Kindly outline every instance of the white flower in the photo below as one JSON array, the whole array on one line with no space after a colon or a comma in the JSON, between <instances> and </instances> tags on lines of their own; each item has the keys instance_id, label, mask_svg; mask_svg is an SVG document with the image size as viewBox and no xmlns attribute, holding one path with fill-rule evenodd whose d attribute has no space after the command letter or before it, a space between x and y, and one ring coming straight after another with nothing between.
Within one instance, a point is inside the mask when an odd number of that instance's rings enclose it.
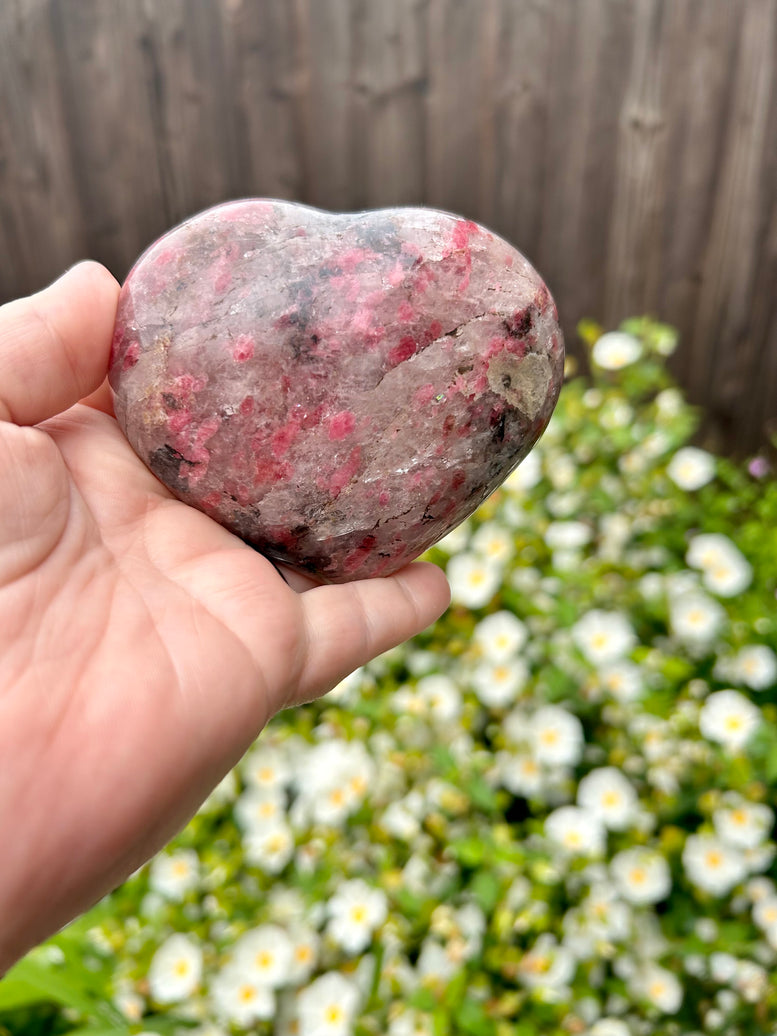
<instances>
[{"instance_id":1,"label":"white flower","mask_svg":"<svg viewBox=\"0 0 777 1036\"><path fill-rule=\"evenodd\" d=\"M573 520L569 521L559 521L551 522L546 530L544 537L546 545L552 550L577 550L590 543L592 536L591 527L581 522Z\"/></svg>"},{"instance_id":2,"label":"white flower","mask_svg":"<svg viewBox=\"0 0 777 1036\"><path fill-rule=\"evenodd\" d=\"M464 521L453 529L441 539L437 542L436 546L450 555L456 554L464 550L467 546L471 530L469 521Z\"/></svg>"},{"instance_id":3,"label":"white flower","mask_svg":"<svg viewBox=\"0 0 777 1036\"><path fill-rule=\"evenodd\" d=\"M674 483L681 489L688 491L693 491L702 487L711 481L715 474L715 459L709 452L693 447L685 447L678 450L674 455L667 468L667 473Z\"/></svg>"},{"instance_id":4,"label":"white flower","mask_svg":"<svg viewBox=\"0 0 777 1036\"><path fill-rule=\"evenodd\" d=\"M424 941L416 965L416 971L419 978L422 982L434 984L446 984L460 966L434 938L428 937Z\"/></svg>"},{"instance_id":5,"label":"white flower","mask_svg":"<svg viewBox=\"0 0 777 1036\"><path fill-rule=\"evenodd\" d=\"M383 813L378 822L381 828L390 834L405 841L410 842L417 837L421 829L420 819L423 809L423 797L415 790L404 798L391 802Z\"/></svg>"},{"instance_id":6,"label":"white flower","mask_svg":"<svg viewBox=\"0 0 777 1036\"><path fill-rule=\"evenodd\" d=\"M131 1022L138 1022L143 1016L145 1012L146 1003L143 997L134 990L130 983L125 987L119 986L116 990L115 994L113 998L113 1002L120 1012Z\"/></svg>"},{"instance_id":7,"label":"white flower","mask_svg":"<svg viewBox=\"0 0 777 1036\"><path fill-rule=\"evenodd\" d=\"M713 693L706 699L699 715L699 727L703 736L722 745L730 751L735 752L742 749L761 722L761 710L736 690L727 689Z\"/></svg>"},{"instance_id":8,"label":"white flower","mask_svg":"<svg viewBox=\"0 0 777 1036\"><path fill-rule=\"evenodd\" d=\"M529 636L525 625L509 611L498 611L486 617L476 625L473 636L475 643L479 646L484 657L493 662L504 662L524 647Z\"/></svg>"},{"instance_id":9,"label":"white flower","mask_svg":"<svg viewBox=\"0 0 777 1036\"><path fill-rule=\"evenodd\" d=\"M493 521L483 523L474 534L471 541L471 546L475 553L492 562L504 564L514 556L515 546L513 535L504 525Z\"/></svg>"},{"instance_id":10,"label":"white flower","mask_svg":"<svg viewBox=\"0 0 777 1036\"><path fill-rule=\"evenodd\" d=\"M769 976L765 969L753 961L743 959L739 964L735 981L735 988L747 1003L756 1003L760 1001L768 990Z\"/></svg>"},{"instance_id":11,"label":"white flower","mask_svg":"<svg viewBox=\"0 0 777 1036\"><path fill-rule=\"evenodd\" d=\"M631 925L631 912L628 906L619 900L616 890L609 884L599 883L593 885L589 894L583 903L587 927L598 941L620 941L629 937Z\"/></svg>"},{"instance_id":12,"label":"white flower","mask_svg":"<svg viewBox=\"0 0 777 1036\"><path fill-rule=\"evenodd\" d=\"M600 610L590 610L572 628L572 636L575 643L589 662L595 666L603 666L621 659L630 653L638 641L629 620L619 612L607 612Z\"/></svg>"},{"instance_id":13,"label":"white flower","mask_svg":"<svg viewBox=\"0 0 777 1036\"><path fill-rule=\"evenodd\" d=\"M712 835L703 834L688 836L682 855L683 864L689 880L700 889L716 895L724 895L746 878L747 872L743 857L739 852Z\"/></svg>"},{"instance_id":14,"label":"white flower","mask_svg":"<svg viewBox=\"0 0 777 1036\"><path fill-rule=\"evenodd\" d=\"M670 600L670 627L673 635L687 644L698 647L705 647L713 640L722 627L726 618L726 613L718 603L699 591L690 591L674 597Z\"/></svg>"},{"instance_id":15,"label":"white flower","mask_svg":"<svg viewBox=\"0 0 777 1036\"><path fill-rule=\"evenodd\" d=\"M331 826L340 826L351 813L361 805L375 777L375 764L367 749L361 742L332 739L313 746L297 761L295 783L298 793L296 816L300 819L308 814L315 823Z\"/></svg>"},{"instance_id":16,"label":"white flower","mask_svg":"<svg viewBox=\"0 0 777 1036\"><path fill-rule=\"evenodd\" d=\"M587 1032L586 1036L631 1036L631 1032L627 1025L619 1019L613 1018L601 1018L596 1021Z\"/></svg>"},{"instance_id":17,"label":"white flower","mask_svg":"<svg viewBox=\"0 0 777 1036\"><path fill-rule=\"evenodd\" d=\"M657 1009L666 1014L674 1014L682 1007L683 995L682 986L674 974L654 963L647 963L642 967L633 980L632 986L637 993L643 996L654 1005Z\"/></svg>"},{"instance_id":18,"label":"white flower","mask_svg":"<svg viewBox=\"0 0 777 1036\"><path fill-rule=\"evenodd\" d=\"M433 1022L430 1015L415 1009L403 1009L401 1013L391 1018L385 1036L434 1036Z\"/></svg>"},{"instance_id":19,"label":"white flower","mask_svg":"<svg viewBox=\"0 0 777 1036\"><path fill-rule=\"evenodd\" d=\"M771 841L757 846L743 850L743 854L746 865L750 872L755 873L760 873L770 869L777 853L777 847Z\"/></svg>"},{"instance_id":20,"label":"white flower","mask_svg":"<svg viewBox=\"0 0 777 1036\"><path fill-rule=\"evenodd\" d=\"M331 702L335 702L339 705L347 705L354 701L364 682L365 674L364 667L359 667L336 684L327 694L327 700Z\"/></svg>"},{"instance_id":21,"label":"white flower","mask_svg":"<svg viewBox=\"0 0 777 1036\"><path fill-rule=\"evenodd\" d=\"M279 822L250 832L243 837L243 844L246 861L257 866L268 873L277 874L283 869L293 856L295 847L293 834L287 823Z\"/></svg>"},{"instance_id":22,"label":"white flower","mask_svg":"<svg viewBox=\"0 0 777 1036\"><path fill-rule=\"evenodd\" d=\"M347 1036L350 1032L359 1001L359 993L356 985L337 972L328 972L317 979L299 994L297 1006L299 1026L298 1031L299 1036Z\"/></svg>"},{"instance_id":23,"label":"white flower","mask_svg":"<svg viewBox=\"0 0 777 1036\"><path fill-rule=\"evenodd\" d=\"M753 919L756 925L764 931L771 930L777 928L777 895L772 895L755 903L753 910Z\"/></svg>"},{"instance_id":24,"label":"white flower","mask_svg":"<svg viewBox=\"0 0 777 1036\"><path fill-rule=\"evenodd\" d=\"M543 707L536 711L527 724L526 737L536 760L541 763L553 766L577 765L581 757L584 745L584 737L582 725L577 717L562 707L549 705Z\"/></svg>"},{"instance_id":25,"label":"white flower","mask_svg":"<svg viewBox=\"0 0 777 1036\"><path fill-rule=\"evenodd\" d=\"M562 492L571 488L575 482L578 474L578 468L571 456L562 453L554 456L548 470L548 476L555 490ZM555 513L547 499L546 504L551 513ZM574 513L571 509L566 514Z\"/></svg>"},{"instance_id":26,"label":"white flower","mask_svg":"<svg viewBox=\"0 0 777 1036\"><path fill-rule=\"evenodd\" d=\"M672 417L676 416L682 412L684 405L684 399L682 394L676 387L664 390L657 395L655 401L658 413L665 417Z\"/></svg>"},{"instance_id":27,"label":"white flower","mask_svg":"<svg viewBox=\"0 0 777 1036\"><path fill-rule=\"evenodd\" d=\"M460 714L462 705L461 694L457 686L451 678L442 674L430 674L418 680L416 692L434 721L445 724L456 720Z\"/></svg>"},{"instance_id":28,"label":"white flower","mask_svg":"<svg viewBox=\"0 0 777 1036\"><path fill-rule=\"evenodd\" d=\"M768 878L760 877L758 878L753 878L747 883L746 890L747 895L754 904L777 895L774 882Z\"/></svg>"},{"instance_id":29,"label":"white flower","mask_svg":"<svg viewBox=\"0 0 777 1036\"><path fill-rule=\"evenodd\" d=\"M734 678L753 690L765 690L777 683L777 657L767 645L756 644L747 646L741 649L734 660Z\"/></svg>"},{"instance_id":30,"label":"white flower","mask_svg":"<svg viewBox=\"0 0 777 1036\"><path fill-rule=\"evenodd\" d=\"M529 490L535 487L542 478L541 462L538 450L534 450L528 454L516 469L509 475L504 484L508 489L518 492Z\"/></svg>"},{"instance_id":31,"label":"white flower","mask_svg":"<svg viewBox=\"0 0 777 1036\"><path fill-rule=\"evenodd\" d=\"M243 1027L250 1027L255 1021L272 1018L275 1012L275 996L271 988L261 984L253 971L247 972L237 961L231 961L220 970L211 983L210 992L216 1014L222 1019Z\"/></svg>"},{"instance_id":32,"label":"white flower","mask_svg":"<svg viewBox=\"0 0 777 1036\"><path fill-rule=\"evenodd\" d=\"M268 828L284 823L286 818L284 793L280 787L267 786L250 788L239 796L234 806L235 817L240 827L247 832L260 832Z\"/></svg>"},{"instance_id":33,"label":"white flower","mask_svg":"<svg viewBox=\"0 0 777 1036\"><path fill-rule=\"evenodd\" d=\"M607 561L618 562L622 555L623 549L632 534L632 525L630 520L623 514L617 512L604 515L600 518L599 525L600 536L599 541L599 555Z\"/></svg>"},{"instance_id":34,"label":"white flower","mask_svg":"<svg viewBox=\"0 0 777 1036\"><path fill-rule=\"evenodd\" d=\"M577 804L595 816L610 830L623 830L633 823L637 813L638 801L633 787L621 771L613 767L604 767L594 770L581 779L578 787Z\"/></svg>"},{"instance_id":35,"label":"white flower","mask_svg":"<svg viewBox=\"0 0 777 1036\"><path fill-rule=\"evenodd\" d=\"M736 596L747 588L752 580L752 569L749 563L731 540L723 534L699 534L691 540L686 557L687 562L691 567L701 570L706 588L717 595L727 597Z\"/></svg>"},{"instance_id":36,"label":"white flower","mask_svg":"<svg viewBox=\"0 0 777 1036\"><path fill-rule=\"evenodd\" d=\"M246 974L253 976L260 985L274 988L286 984L292 957L292 945L285 930L277 925L266 924L245 933L236 943L234 949L234 960L243 967Z\"/></svg>"},{"instance_id":37,"label":"white flower","mask_svg":"<svg viewBox=\"0 0 777 1036\"><path fill-rule=\"evenodd\" d=\"M724 952L717 952L710 955L710 974L713 980L717 983L723 985L730 983L735 976L737 971L739 962L736 957L731 954Z\"/></svg>"},{"instance_id":38,"label":"white flower","mask_svg":"<svg viewBox=\"0 0 777 1036\"><path fill-rule=\"evenodd\" d=\"M542 790L545 783L545 777L541 766L533 756L520 753L500 752L497 756L497 763L499 778L502 784L515 795L531 799L537 797Z\"/></svg>"},{"instance_id":39,"label":"white flower","mask_svg":"<svg viewBox=\"0 0 777 1036\"><path fill-rule=\"evenodd\" d=\"M464 942L463 951L465 959L469 959L479 953L482 947L483 936L486 929L486 919L481 908L474 903L467 903L460 907L454 912L453 921L457 934Z\"/></svg>"},{"instance_id":40,"label":"white flower","mask_svg":"<svg viewBox=\"0 0 777 1036\"><path fill-rule=\"evenodd\" d=\"M616 887L623 898L634 904L643 905L659 902L667 897L671 889L671 875L666 859L657 852L641 847L633 847L616 854L610 862L610 872Z\"/></svg>"},{"instance_id":41,"label":"white flower","mask_svg":"<svg viewBox=\"0 0 777 1036\"><path fill-rule=\"evenodd\" d=\"M198 813L205 814L219 809L226 804L234 800L237 793L237 782L236 775L234 770L230 770L221 780L211 792L199 808Z\"/></svg>"},{"instance_id":42,"label":"white flower","mask_svg":"<svg viewBox=\"0 0 777 1036\"><path fill-rule=\"evenodd\" d=\"M587 811L575 806L562 806L551 812L545 820L545 835L568 853L595 855L603 853L605 846L605 830L599 818Z\"/></svg>"},{"instance_id":43,"label":"white flower","mask_svg":"<svg viewBox=\"0 0 777 1036\"><path fill-rule=\"evenodd\" d=\"M154 858L149 867L149 885L151 889L171 900L181 901L189 891L197 887L199 879L199 857L193 849L182 849L170 854L162 853Z\"/></svg>"},{"instance_id":44,"label":"white flower","mask_svg":"<svg viewBox=\"0 0 777 1036\"><path fill-rule=\"evenodd\" d=\"M494 708L503 708L514 701L518 693L525 685L529 675L528 667L522 659L514 659L496 663L482 663L473 670L471 677L471 684L480 701L487 706Z\"/></svg>"},{"instance_id":45,"label":"white flower","mask_svg":"<svg viewBox=\"0 0 777 1036\"><path fill-rule=\"evenodd\" d=\"M567 985L573 978L576 968L575 958L567 948L558 944L555 936L544 932L536 941L532 947L522 958L518 967L519 980L530 989L554 989Z\"/></svg>"},{"instance_id":46,"label":"white flower","mask_svg":"<svg viewBox=\"0 0 777 1036\"><path fill-rule=\"evenodd\" d=\"M634 336L624 332L614 331L603 334L595 343L592 350L592 360L599 367L606 370L619 370L635 362L642 356L642 345Z\"/></svg>"},{"instance_id":47,"label":"white flower","mask_svg":"<svg viewBox=\"0 0 777 1036\"><path fill-rule=\"evenodd\" d=\"M298 985L307 981L317 964L320 950L320 938L317 932L311 928L301 925L292 925L288 931L288 935L291 945L291 959L286 977L286 981L291 985Z\"/></svg>"},{"instance_id":48,"label":"white flower","mask_svg":"<svg viewBox=\"0 0 777 1036\"><path fill-rule=\"evenodd\" d=\"M624 703L633 701L641 695L643 688L643 681L641 669L638 665L628 660L623 660L612 663L598 670L599 680L604 689L618 701Z\"/></svg>"},{"instance_id":49,"label":"white flower","mask_svg":"<svg viewBox=\"0 0 777 1036\"><path fill-rule=\"evenodd\" d=\"M327 931L337 945L349 953L354 954L362 952L372 941L373 933L386 921L388 904L385 893L381 889L373 888L360 879L342 882L335 894L329 901L327 908L330 920Z\"/></svg>"},{"instance_id":50,"label":"white flower","mask_svg":"<svg viewBox=\"0 0 777 1036\"><path fill-rule=\"evenodd\" d=\"M742 800L717 809L712 816L716 832L723 841L736 848L751 849L760 845L767 837L774 823L774 814L767 805L756 803L750 803Z\"/></svg>"},{"instance_id":51,"label":"white flower","mask_svg":"<svg viewBox=\"0 0 777 1036\"><path fill-rule=\"evenodd\" d=\"M451 558L446 567L446 573L450 584L452 601L470 608L479 608L489 603L499 587L501 580L501 567L473 553L464 552Z\"/></svg>"},{"instance_id":52,"label":"white flower","mask_svg":"<svg viewBox=\"0 0 777 1036\"><path fill-rule=\"evenodd\" d=\"M202 971L202 949L193 940L183 934L173 934L156 951L151 961L147 978L152 999L159 1003L174 1003L185 999L195 991L200 982Z\"/></svg>"},{"instance_id":53,"label":"white flower","mask_svg":"<svg viewBox=\"0 0 777 1036\"><path fill-rule=\"evenodd\" d=\"M291 779L291 767L285 751L277 746L260 742L246 754L240 765L241 773L248 784L254 787L266 790L271 789L279 791L287 786Z\"/></svg>"}]
</instances>

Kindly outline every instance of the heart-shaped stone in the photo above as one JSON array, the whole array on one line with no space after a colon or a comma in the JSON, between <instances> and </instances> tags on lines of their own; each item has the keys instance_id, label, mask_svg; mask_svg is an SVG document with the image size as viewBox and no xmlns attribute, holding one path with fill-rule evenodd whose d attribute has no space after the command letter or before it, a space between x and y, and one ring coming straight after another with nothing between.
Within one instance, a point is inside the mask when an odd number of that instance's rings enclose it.
<instances>
[{"instance_id":1,"label":"heart-shaped stone","mask_svg":"<svg viewBox=\"0 0 777 1036\"><path fill-rule=\"evenodd\" d=\"M117 419L139 457L178 498L198 508L267 555L331 582L388 574L413 559L467 517L523 459L546 426L558 396L563 374L563 343L553 300L538 274L518 251L479 225L446 213L414 207L339 215L281 201L251 200L227 203L197 215L161 238L136 262L121 291L110 369Z\"/></svg>"}]
</instances>

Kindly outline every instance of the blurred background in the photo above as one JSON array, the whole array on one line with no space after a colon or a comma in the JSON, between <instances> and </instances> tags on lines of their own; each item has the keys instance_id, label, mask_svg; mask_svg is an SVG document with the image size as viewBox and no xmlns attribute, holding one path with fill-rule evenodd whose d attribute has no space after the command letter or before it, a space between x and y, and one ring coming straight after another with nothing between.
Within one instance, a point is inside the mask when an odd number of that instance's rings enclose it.
<instances>
[{"instance_id":1,"label":"blurred background","mask_svg":"<svg viewBox=\"0 0 777 1036\"><path fill-rule=\"evenodd\" d=\"M190 214L225 199L254 195L293 199L338 211L408 203L446 208L483 222L516 244L541 270L557 300L570 348L576 350L575 324L585 316L612 327L625 317L646 312L678 327L682 339L673 368L691 399L707 409L706 445L731 453L753 451L777 430L777 0L164 0L4 0L0 6L0 301L36 290L80 257L98 258L121 279L139 253L161 233Z\"/></svg>"}]
</instances>

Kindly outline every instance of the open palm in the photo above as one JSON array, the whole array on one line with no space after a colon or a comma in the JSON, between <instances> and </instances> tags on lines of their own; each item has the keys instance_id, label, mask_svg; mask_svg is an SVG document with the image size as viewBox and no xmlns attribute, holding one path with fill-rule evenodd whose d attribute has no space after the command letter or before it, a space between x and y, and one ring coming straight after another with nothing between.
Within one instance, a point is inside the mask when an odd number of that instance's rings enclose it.
<instances>
[{"instance_id":1,"label":"open palm","mask_svg":"<svg viewBox=\"0 0 777 1036\"><path fill-rule=\"evenodd\" d=\"M99 265L85 262L38 295L0 309L0 842L4 847L0 879L0 972L25 950L90 905L163 845L186 821L277 710L321 695L355 667L424 628L446 608L449 593L443 574L432 566L416 563L394 577L321 587L291 572L286 583L271 563L205 516L176 500L137 459L115 423L105 376L119 286Z\"/></svg>"}]
</instances>

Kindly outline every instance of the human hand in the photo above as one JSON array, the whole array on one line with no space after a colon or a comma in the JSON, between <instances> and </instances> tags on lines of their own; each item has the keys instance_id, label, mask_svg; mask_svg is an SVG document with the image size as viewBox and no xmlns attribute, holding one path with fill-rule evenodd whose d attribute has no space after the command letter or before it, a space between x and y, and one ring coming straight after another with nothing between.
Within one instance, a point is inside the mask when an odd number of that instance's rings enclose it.
<instances>
[{"instance_id":1,"label":"human hand","mask_svg":"<svg viewBox=\"0 0 777 1036\"><path fill-rule=\"evenodd\" d=\"M25 951L111 890L177 832L277 710L318 697L360 664L420 631L440 615L450 599L443 572L420 562L391 577L324 587L291 572L288 586L270 562L204 515L175 499L137 459L114 420L106 373L119 287L99 264L83 262L39 294L0 308L0 845L0 974Z\"/></svg>"}]
</instances>

